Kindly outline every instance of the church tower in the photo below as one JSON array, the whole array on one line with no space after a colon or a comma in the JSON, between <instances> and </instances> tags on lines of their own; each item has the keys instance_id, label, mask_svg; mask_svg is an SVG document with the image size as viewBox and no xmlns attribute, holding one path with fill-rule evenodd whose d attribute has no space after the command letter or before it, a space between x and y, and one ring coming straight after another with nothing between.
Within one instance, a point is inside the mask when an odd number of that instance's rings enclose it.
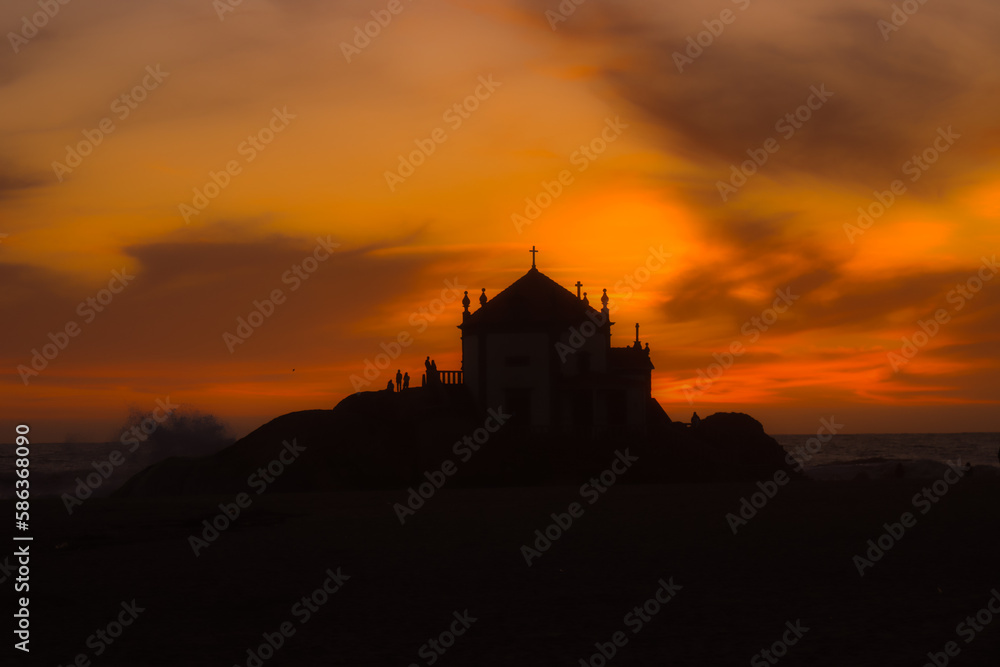
<instances>
[{"instance_id":1,"label":"church tower","mask_svg":"<svg viewBox=\"0 0 1000 667\"><path fill-rule=\"evenodd\" d=\"M650 398L652 365L648 346L640 346L637 323L635 344L621 348L612 348L608 290L603 290L600 312L591 306L586 292L581 294L582 282L576 282L576 295L537 270L533 246L531 267L524 275L491 299L483 288L477 310L470 311L471 300L465 295L461 325L464 381L482 408L503 406L525 428L538 432L577 433L595 435L610 431L645 432Z\"/></svg>"}]
</instances>

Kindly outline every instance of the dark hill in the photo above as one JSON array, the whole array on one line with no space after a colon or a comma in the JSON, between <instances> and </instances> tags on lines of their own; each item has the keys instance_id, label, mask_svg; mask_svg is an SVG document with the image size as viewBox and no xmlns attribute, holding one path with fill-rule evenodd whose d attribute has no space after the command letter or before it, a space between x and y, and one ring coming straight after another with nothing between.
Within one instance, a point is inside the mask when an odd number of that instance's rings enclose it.
<instances>
[{"instance_id":1,"label":"dark hill","mask_svg":"<svg viewBox=\"0 0 1000 667\"><path fill-rule=\"evenodd\" d=\"M778 468L787 468L784 450L765 433L760 423L743 413L720 413L705 418L697 429L671 420L653 400L654 423L647 437L582 433L571 435L536 434L518 426L516 414L491 435L484 428L497 422L475 408L469 395L462 386L418 387L401 393L363 392L346 397L332 410L311 410L286 414L267 423L222 451L203 458L168 458L138 473L114 494L120 496L222 494L263 491L312 491L406 487L424 482L450 460L455 466L447 480L449 486L509 486L554 483L578 484L609 466L617 449L628 448L639 460L626 475L629 482L748 480L770 478Z\"/></svg>"}]
</instances>

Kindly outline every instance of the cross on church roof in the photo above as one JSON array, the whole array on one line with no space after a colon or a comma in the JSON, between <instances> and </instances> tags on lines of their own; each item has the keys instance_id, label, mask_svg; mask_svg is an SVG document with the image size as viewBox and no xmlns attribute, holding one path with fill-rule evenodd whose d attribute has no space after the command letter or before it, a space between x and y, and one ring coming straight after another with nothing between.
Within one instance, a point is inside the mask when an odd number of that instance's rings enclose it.
<instances>
[{"instance_id":1,"label":"cross on church roof","mask_svg":"<svg viewBox=\"0 0 1000 667\"><path fill-rule=\"evenodd\" d=\"M532 268L535 268L535 254L538 252L533 245L531 250L529 252L533 253L532 254Z\"/></svg>"}]
</instances>

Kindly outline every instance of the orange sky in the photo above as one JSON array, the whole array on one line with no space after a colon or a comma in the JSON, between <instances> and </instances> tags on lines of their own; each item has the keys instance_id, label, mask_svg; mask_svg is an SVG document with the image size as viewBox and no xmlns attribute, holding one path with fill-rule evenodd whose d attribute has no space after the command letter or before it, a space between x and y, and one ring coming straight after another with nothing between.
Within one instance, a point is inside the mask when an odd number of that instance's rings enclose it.
<instances>
[{"instance_id":1,"label":"orange sky","mask_svg":"<svg viewBox=\"0 0 1000 667\"><path fill-rule=\"evenodd\" d=\"M0 59L0 250L3 320L0 434L25 420L46 440L115 438L130 407L151 411L161 397L221 417L239 435L288 410L335 406L370 361L402 333L413 340L392 363L418 377L427 354L444 370L460 364L459 301L435 303L453 286L493 295L529 269L531 245L539 247L538 268L568 288L580 279L594 303L605 287L618 304L614 342L630 342L637 321L653 353L655 395L674 419L727 410L750 412L772 433L812 432L832 414L850 431L1000 431L996 375L1000 280L994 280L1000 209L1000 41L1000 8L987 0L927 3L895 31L879 29L893 5L871 1L659 3L591 1L550 27L557 1L401 1L399 14L384 14L389 2L245 1L220 17L211 1L68 3L33 34L23 23L39 9L33 1L13 0L0 9L8 50ZM228 346L224 336L276 289L284 299L244 343ZM317 237L339 245L302 279L292 269L317 252ZM29 374L34 350L66 343L37 375ZM386 23L371 40L349 47L374 13ZM782 313L770 312L779 290L796 296ZM756 156L748 177L731 179L734 167ZM916 335L912 358L893 357ZM411 174L399 159L421 150ZM858 227L859 206L876 214ZM734 342L743 352L727 363Z\"/></svg>"}]
</instances>

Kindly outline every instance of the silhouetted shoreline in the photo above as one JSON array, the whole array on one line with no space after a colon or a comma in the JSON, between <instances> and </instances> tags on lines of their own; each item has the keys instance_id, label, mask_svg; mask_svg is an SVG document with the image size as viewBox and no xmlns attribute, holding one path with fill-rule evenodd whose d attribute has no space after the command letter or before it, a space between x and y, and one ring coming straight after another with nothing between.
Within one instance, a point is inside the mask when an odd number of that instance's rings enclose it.
<instances>
[{"instance_id":1,"label":"silhouetted shoreline","mask_svg":"<svg viewBox=\"0 0 1000 667\"><path fill-rule=\"evenodd\" d=\"M401 490L261 494L196 557L188 540L234 496L95 499L70 518L55 498L38 502L37 572L38 654L63 665L86 648L85 641L123 601L135 600L146 610L125 638L99 658L100 665L246 664L247 649L288 619L293 605L339 567L351 578L265 665L426 663L416 655L420 646L445 629L453 612L467 610L478 619L441 664L522 665L576 664L622 627L623 615L653 595L661 578L684 587L621 651L614 664L744 664L798 618L810 629L782 664L835 665L923 664L926 654L954 639L955 623L987 602L998 550L997 482L971 479L961 481L862 577L851 559L901 515L922 484L788 483L734 535L726 518L759 488L754 483L616 484L591 505L581 498L578 486L440 490L402 526L392 507L407 495ZM521 550L575 499L586 510L528 566ZM962 648L965 664L987 664L992 639L985 636Z\"/></svg>"}]
</instances>

